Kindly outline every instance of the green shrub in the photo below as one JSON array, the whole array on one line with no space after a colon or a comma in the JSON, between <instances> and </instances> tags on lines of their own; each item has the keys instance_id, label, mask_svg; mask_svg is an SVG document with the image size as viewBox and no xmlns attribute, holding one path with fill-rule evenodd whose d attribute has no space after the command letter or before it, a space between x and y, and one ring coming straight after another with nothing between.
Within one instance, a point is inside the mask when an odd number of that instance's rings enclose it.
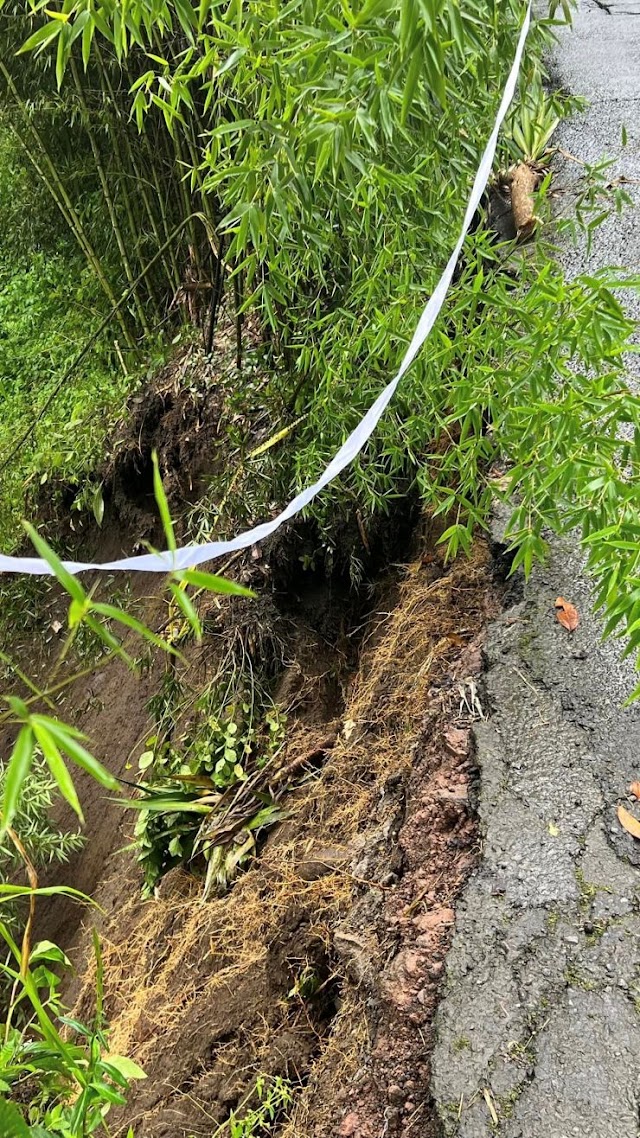
<instances>
[{"instance_id":1,"label":"green shrub","mask_svg":"<svg viewBox=\"0 0 640 1138\"><path fill-rule=\"evenodd\" d=\"M26 431L105 309L95 280L48 200L44 197L0 117L0 359L0 463L14 448L17 440ZM102 458L105 437L121 411L134 381L136 364L132 361L132 375L125 375L109 336L103 336L26 440L1 476L0 511L0 548L7 553L20 537L19 522L40 493L49 497L48 485L78 485ZM49 226L48 236L42 233L45 218Z\"/></svg>"},{"instance_id":2,"label":"green shrub","mask_svg":"<svg viewBox=\"0 0 640 1138\"><path fill-rule=\"evenodd\" d=\"M62 830L51 817L51 812L57 792L56 784L41 756L36 756L23 785L22 794L12 825L18 833L29 857L36 868L42 868L54 862L64 862L84 845L85 840L80 832ZM22 859L6 835L0 836L0 877L5 881L20 863ZM0 799L5 795L6 768L3 764L0 768Z\"/></svg>"},{"instance_id":3,"label":"green shrub","mask_svg":"<svg viewBox=\"0 0 640 1138\"><path fill-rule=\"evenodd\" d=\"M52 808L58 795L56 783L41 756L37 756L25 780L18 808L12 824L20 839L29 858L36 869L43 868L55 862L62 863L83 847L85 840L80 832L64 830L52 818ZM6 832L0 835L0 882L5 884L15 880L16 873L22 866L22 858ZM14 928L18 922L17 910L4 904L2 918ZM4 798L6 787L6 765L0 765L0 802Z\"/></svg>"},{"instance_id":4,"label":"green shrub","mask_svg":"<svg viewBox=\"0 0 640 1138\"><path fill-rule=\"evenodd\" d=\"M150 896L163 875L177 865L189 862L196 853L202 854L210 866L215 859L218 885L225 887L254 849L254 840L249 840L244 851L224 866L227 854L199 839L203 823L198 814L180 811L180 795L188 806L194 801L194 792L218 798L247 780L276 757L283 745L286 717L280 713L252 675L250 680L229 667L229 674L210 683L197 698L192 709L191 724L179 738L166 741L162 733L147 740L147 747L138 761L151 800L174 800L175 810L141 809L136 822L135 835L139 863L143 869L146 895ZM179 704L172 711L180 715ZM249 815L246 826L251 830Z\"/></svg>"},{"instance_id":5,"label":"green shrub","mask_svg":"<svg viewBox=\"0 0 640 1138\"><path fill-rule=\"evenodd\" d=\"M30 951L28 966L20 971L22 983L17 981L18 974L7 964L0 965L3 975L14 978L13 998L3 1024L0 1048L0 1132L4 1138L86 1138L95 1133L107 1133L106 1116L113 1105L124 1105L130 1081L146 1077L141 1068L129 1058L109 1053L108 1029L103 1010L103 982L102 963L98 941L94 934L97 963L96 978L96 1008L92 1024L86 1025L64 1015L58 992L59 980L53 969L69 961L52 942L42 942ZM15 1024L18 1006L24 1014L30 1003L30 1017L17 1028Z\"/></svg>"}]
</instances>

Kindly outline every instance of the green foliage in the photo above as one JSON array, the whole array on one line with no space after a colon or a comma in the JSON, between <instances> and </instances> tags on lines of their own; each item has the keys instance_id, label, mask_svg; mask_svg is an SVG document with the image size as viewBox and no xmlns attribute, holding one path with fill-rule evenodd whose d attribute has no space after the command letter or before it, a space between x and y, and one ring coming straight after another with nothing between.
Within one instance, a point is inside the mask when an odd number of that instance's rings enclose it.
<instances>
[{"instance_id":1,"label":"green foliage","mask_svg":"<svg viewBox=\"0 0 640 1138\"><path fill-rule=\"evenodd\" d=\"M516 2L438 0L418 5L402 0L345 4L340 0L298 0L283 6L260 0L245 9L233 0L113 4L67 0L63 21L52 16L44 0L33 0L28 51L54 63L61 99L87 100L78 70L104 72L103 100L111 132L115 102L107 92L111 74L125 76L142 146L161 136L160 163L173 146L190 178L188 199L171 198L183 219L196 200L245 310L255 310L271 335L271 353L278 364L262 401L286 423L306 410L289 447L262 457L282 499L320 472L389 377L453 242L477 160L510 62L524 5ZM624 386L623 356L631 330L605 278L565 281L548 248L521 257L497 242L480 224L469 241L448 308L363 455L311 510L328 545L356 500L363 522L416 484L431 511L447 516L448 555L468 549L474 528L485 524L495 491L488 474L497 458L513 462L510 486L516 503L510 527L518 564L528 569L545 550L544 529L581 525L610 618L635 634L636 540L625 519L636 489L633 444L618 443L613 432L637 421L636 401ZM539 56L555 21L536 21L521 77L522 101L512 110L503 158L545 161L555 124L570 104L558 94L548 96ZM576 221L589 235L610 207L624 205L624 189L603 200L605 168L595 167L579 200ZM198 632L186 594L174 587L172 600ZM239 504L227 483L229 506ZM271 508L264 494L255 509Z\"/></svg>"},{"instance_id":2,"label":"green foliage","mask_svg":"<svg viewBox=\"0 0 640 1138\"><path fill-rule=\"evenodd\" d=\"M604 156L595 163L580 163L581 176L575 180L569 197L568 210L558 220L558 231L570 234L574 240L585 237L587 254L591 251L593 236L604 220L613 212L619 215L623 209L633 205L633 200L626 189L624 178L612 178L611 167L616 163L616 158Z\"/></svg>"},{"instance_id":3,"label":"green foliage","mask_svg":"<svg viewBox=\"0 0 640 1138\"><path fill-rule=\"evenodd\" d=\"M475 167L510 63L523 8L520 2L438 0L420 5L398 0L349 6L337 0L299 0L283 7L264 0L245 8L230 2L131 4L68 2L64 21L53 19L41 0L33 4L50 30L33 47L46 58L53 47L64 94L72 61L82 50L85 67L97 65L97 44L115 54L114 68L130 79L134 114L139 121L141 146L162 130L180 147L203 213L217 218L215 240L245 310L255 310L270 333L271 352L278 362L263 400L287 421L309 406L312 410L289 447L280 452L276 485L282 498L318 473L389 377L453 242ZM367 453L313 511L329 529L337 527L356 496L363 516L388 507L391 497L405 488L433 441L435 423L413 413L425 385L441 375L437 362L430 369L422 360L405 383L393 413L382 424ZM541 21L532 37L537 40L522 81L528 87L540 72L535 58L545 29ZM398 436L398 419L410 423L408 446ZM261 512L271 505L262 493Z\"/></svg>"},{"instance_id":4,"label":"green foliage","mask_svg":"<svg viewBox=\"0 0 640 1138\"><path fill-rule=\"evenodd\" d=\"M170 869L192 859L198 852L205 855L208 881L225 888L255 849L254 831L278 820L281 814L271 803L258 801L246 817L240 841L221 845L206 838L212 819L229 798L229 793L274 760L283 746L286 720L252 676L249 681L234 672L227 659L222 677L209 684L193 703L189 727L169 743L162 734L150 738L139 760L139 769L146 779L145 796L134 804L139 811L135 829L135 841L144 874L146 895L151 895L162 876ZM173 725L180 717L179 707L165 706L162 722Z\"/></svg>"},{"instance_id":5,"label":"green foliage","mask_svg":"<svg viewBox=\"0 0 640 1138\"><path fill-rule=\"evenodd\" d=\"M259 1138L274 1133L277 1126L286 1116L293 1101L293 1087L290 1081L279 1076L273 1077L259 1076L250 1097L256 1097L258 1103L241 1114L242 1107L233 1112L229 1118L217 1128L212 1138L216 1138L227 1132L230 1138Z\"/></svg>"},{"instance_id":6,"label":"green foliage","mask_svg":"<svg viewBox=\"0 0 640 1138\"><path fill-rule=\"evenodd\" d=\"M30 946L36 897L62 895L89 900L67 886L37 886L36 864L69 853L75 839L58 832L45 818L54 786L82 818L81 806L67 764L78 766L105 788L118 791L119 781L86 749L84 737L77 729L38 709L41 703L50 709L52 691L44 690L1 653L4 664L17 674L28 694L4 696L8 710L0 714L0 722L11 722L18 728L12 756L0 779L2 793L0 855L12 875L20 861L28 874L28 887L0 881L0 934L9 951L0 963L5 1020L0 1026L0 1095L12 1096L14 1101L0 1098L0 1120L19 1138L21 1133L33 1138L83 1138L106 1129L105 1117L112 1105L124 1105L130 1080L145 1077L140 1068L126 1057L110 1055L103 1006L102 960L96 935L96 1014L90 1027L66 1016L61 1004L56 967L69 963L60 949L49 941ZM113 625L157 650L172 652L171 645L123 608L98 602L64 567L55 553L31 526L26 528L39 554L45 558L58 582L69 595L69 635L62 647L58 664L65 658L79 629L87 625L96 637L133 667L134 662L112 630ZM214 575L187 570L167 574L167 586L185 589L190 586L219 593L251 595L247 589ZM29 898L30 909L19 947L11 932L11 906L21 898ZM159 478L155 490L167 530L172 526ZM232 734L226 724L225 762L229 757Z\"/></svg>"},{"instance_id":7,"label":"green foliage","mask_svg":"<svg viewBox=\"0 0 640 1138\"><path fill-rule=\"evenodd\" d=\"M55 47L57 83L63 92L79 81L76 63L126 76L142 146L155 136L180 153L208 227L216 217L215 243L246 310L255 310L271 335L271 353L278 362L262 401L286 423L306 412L288 447L260 457L274 477L264 481L283 498L318 474L389 377L453 243L468 190L510 61L523 7L519 2L437 0L418 5L398 0L347 5L338 0L302 0L283 6L260 0L247 9L232 0L114 4L68 0L63 21L50 16L44 0L34 0L30 48L44 61ZM466 244L461 270L446 312L368 447L340 481L310 507L328 544L356 500L364 524L414 484L433 513L447 516L448 555L468 549L474 526L485 526L494 493L488 471L505 456L514 464L509 484L516 502L510 528L518 563L528 569L544 551L544 529L581 525L610 617L634 632L637 545L625 519L635 491L633 444L618 443L613 432L638 420L635 399L624 387L623 355L631 330L605 278L565 281L548 248L520 257L480 226ZM521 78L522 102L514 108L506 134L504 159L545 160L555 125L569 104L560 95L547 95L539 56L554 21L536 21ZM602 199L604 169L595 168L578 204L577 223L590 233L613 202ZM185 592L174 586L173 600L192 629L199 632ZM617 557L604 533L614 525ZM603 490L593 504L593 485L604 477ZM613 205L623 205L624 190L616 188ZM255 509L271 508L263 493ZM230 508L239 505L228 482Z\"/></svg>"},{"instance_id":8,"label":"green foliage","mask_svg":"<svg viewBox=\"0 0 640 1138\"><path fill-rule=\"evenodd\" d=\"M140 1067L128 1058L109 1054L107 1025L104 1018L102 964L98 940L93 936L97 959L96 982L96 1011L92 1024L87 1026L64 1015L58 991L59 980L53 968L70 963L58 947L50 942L42 942L31 949L27 966L4 926L0 924L0 930L19 967L19 972L7 964L0 965L1 972L13 982L12 997L2 1030L2 1044L0 1048L0 1094L13 1096L26 1104L21 1111L7 1099L0 1098L0 1118L7 1126L1 1133L19 1138L85 1138L105 1129L105 1118L112 1105L123 1105L130 1080L146 1077ZM28 1001L32 1014L18 1027L14 1026L18 1005L23 1008Z\"/></svg>"},{"instance_id":9,"label":"green foliage","mask_svg":"<svg viewBox=\"0 0 640 1138\"><path fill-rule=\"evenodd\" d=\"M0 837L5 835L17 812L25 784L39 748L58 789L82 821L82 811L74 784L63 757L86 772L106 789L118 791L119 782L83 745L86 739L80 731L52 716L32 711L31 704L49 696L21 672L21 677L32 693L29 700L12 695L4 696L10 711L0 718L14 722L18 729L10 760L5 773L1 815ZM86 627L111 653L119 656L132 668L135 663L112 628L118 628L170 656L177 654L170 640L157 634L125 608L94 600L93 591L87 592L78 577L67 570L55 552L29 523L23 524L39 555L47 562L58 582L70 597L68 616L69 634L61 651L60 660L64 659L80 629ZM167 585L174 597L174 586L185 587L195 582L202 591L251 597L251 591L222 577L194 570L177 570L168 572ZM164 491L158 476L155 487L162 519L166 527L171 527ZM200 626L192 603L197 632Z\"/></svg>"},{"instance_id":10,"label":"green foliage","mask_svg":"<svg viewBox=\"0 0 640 1138\"><path fill-rule=\"evenodd\" d=\"M47 199L43 199L11 136L0 119L0 365L0 462L32 422L35 412L43 405L100 312L101 304L95 281L79 253L72 247ZM121 410L133 379L125 375L107 336L100 338L90 358L76 372L73 383L67 384L8 469L3 471L0 499L0 548L9 551L20 537L19 523L28 502L36 502L38 495L51 496L59 482L79 486L100 459L106 434Z\"/></svg>"},{"instance_id":11,"label":"green foliage","mask_svg":"<svg viewBox=\"0 0 640 1138\"><path fill-rule=\"evenodd\" d=\"M507 143L511 157L516 161L543 163L549 159L552 152L549 148L549 143L562 117L580 108L581 102L578 98L569 99L554 92L550 94L544 88L541 75L536 75L523 94L516 108L510 116L510 127L508 132Z\"/></svg>"},{"instance_id":12,"label":"green foliage","mask_svg":"<svg viewBox=\"0 0 640 1138\"><path fill-rule=\"evenodd\" d=\"M29 858L37 870L54 862L63 862L84 846L84 840L80 832L65 831L56 823L52 814L56 788L56 784L42 758L36 754L33 764L22 785L13 823ZM15 846L6 834L0 838L0 882L6 883L13 879L13 874L22 863L22 859ZM3 766L0 770L0 800L5 798L7 771ZM5 910L4 919L9 919Z\"/></svg>"}]
</instances>

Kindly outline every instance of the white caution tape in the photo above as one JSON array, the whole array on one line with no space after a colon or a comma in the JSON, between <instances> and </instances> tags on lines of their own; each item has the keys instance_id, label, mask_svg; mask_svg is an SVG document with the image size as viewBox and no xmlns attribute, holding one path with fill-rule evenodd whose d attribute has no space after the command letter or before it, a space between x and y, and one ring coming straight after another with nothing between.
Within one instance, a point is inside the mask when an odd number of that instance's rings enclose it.
<instances>
[{"instance_id":1,"label":"white caution tape","mask_svg":"<svg viewBox=\"0 0 640 1138\"><path fill-rule=\"evenodd\" d=\"M467 233L491 173L499 131L514 94L531 17L531 3L528 4L512 67L504 91L493 129L488 141L475 177L459 238L439 281L423 312L396 376L381 393L316 482L302 491L273 519L240 534L232 539L182 547L174 552L150 553L99 564L78 562L63 562L70 574L91 570L161 572L198 565L252 545L265 539L306 506L354 460L370 437L394 394L398 384L427 338L441 310ZM17 557L0 554L0 572L17 572L34 575L52 573L49 565L42 559L35 557Z\"/></svg>"}]
</instances>

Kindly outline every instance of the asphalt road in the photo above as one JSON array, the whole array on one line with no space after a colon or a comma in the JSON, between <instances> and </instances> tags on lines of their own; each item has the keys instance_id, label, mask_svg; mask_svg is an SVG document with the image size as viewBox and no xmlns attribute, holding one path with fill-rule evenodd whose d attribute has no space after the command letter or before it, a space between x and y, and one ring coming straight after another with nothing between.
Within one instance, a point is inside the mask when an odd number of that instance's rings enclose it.
<instances>
[{"instance_id":1,"label":"asphalt road","mask_svg":"<svg viewBox=\"0 0 640 1138\"><path fill-rule=\"evenodd\" d=\"M454 943L448 960L446 991L438 1016L433 1088L445 1135L479 1138L497 1133L510 1138L640 1138L640 844L623 832L614 813L630 782L640 778L640 704L624 710L621 705L638 680L631 661L621 663L616 642L601 643L598 623L589 612L589 591L577 543L555 542L549 564L533 575L519 604L506 611L490 632L487 650L486 701L491 717L476 729L481 781L479 809L483 846L481 865L468 884L458 911ZM564 124L554 141L586 163L619 154L612 174L639 180L628 188L640 204L640 0L580 0L573 31L564 32L550 65L556 82L590 100L586 112ZM640 214L634 207L608 220L597 233L591 251L567 245L562 254L569 274L614 264L636 272L640 269ZM553 605L557 594L572 599L582 614L581 626L570 638L555 620ZM557 171L556 186L569 186L578 167L568 161ZM630 313L640 318L640 299L625 297ZM640 377L639 363L629 360L630 371ZM621 149L622 124L627 131L627 146Z\"/></svg>"}]
</instances>

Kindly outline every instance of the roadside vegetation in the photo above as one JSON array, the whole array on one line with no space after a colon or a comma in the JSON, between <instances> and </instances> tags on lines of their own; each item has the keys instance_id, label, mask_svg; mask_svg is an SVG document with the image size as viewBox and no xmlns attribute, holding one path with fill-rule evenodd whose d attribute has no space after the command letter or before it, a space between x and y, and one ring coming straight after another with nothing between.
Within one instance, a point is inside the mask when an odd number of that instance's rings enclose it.
<instances>
[{"instance_id":1,"label":"roadside vegetation","mask_svg":"<svg viewBox=\"0 0 640 1138\"><path fill-rule=\"evenodd\" d=\"M60 994L61 949L32 937L36 897L75 891L38 885L38 869L77 850L83 838L58 827L49 811L54 787L82 822L82 805L69 769L80 768L136 815L134 844L146 897L153 898L168 871L195 865L205 899L223 894L256 855L258 835L287 818L286 785L296 767L279 765L289 725L273 696L274 654L261 667L245 606L206 684L185 689L176 660L213 622L205 599L222 594L217 606L254 603L245 587L194 569L169 575L163 619L148 620L131 603L109 603L66 573L57 557L76 543L75 522L105 520L105 475L116 425L159 367L181 350L221 363L214 386L229 457L214 466L178 521L186 537L217 538L263 518L318 476L392 374L455 241L469 190L509 70L524 9L520 0L365 0L352 6L336 0L159 2L5 0L0 30L0 546L4 552L33 543L70 602L62 651L44 680L3 654L8 747L2 775L2 841L3 1033L0 1060L0 1130L13 1138L79 1138L108 1131L108 1115L145 1071L109 1049L100 945L95 939L95 1002L90 1023L67 1017ZM623 629L629 652L640 648L640 534L636 510L640 444L638 398L625 385L624 359L633 332L616 290L638 285L615 272L566 280L551 243L552 135L559 118L575 109L575 101L548 89L541 56L553 33L554 15L533 25L514 107L500 143L499 170L467 242L444 313L365 451L307 512L315 549L303 552L304 568L328 576L338 564L355 590L361 585L377 525L409 501L433 519L447 559L468 555L497 498L509 502L513 569L544 557L546 532L580 528L609 630ZM76 727L64 721L60 698L74 677L59 669L71 660L87 672L117 657L140 674L161 657L167 663L149 706L154 725L125 788L96 757ZM211 1134L266 1135L289 1114L293 1086L265 1072L247 1099ZM606 162L581 175L565 221L588 235L610 209L625 208L624 187L608 183ZM176 548L161 459L146 455L163 541ZM292 990L304 1006L326 982L304 966ZM26 608L27 587L1 584L7 637L12 604ZM46 520L48 545L37 528L19 525L24 515ZM524 189L516 212L516 173ZM13 883L23 865L28 885Z\"/></svg>"}]
</instances>

